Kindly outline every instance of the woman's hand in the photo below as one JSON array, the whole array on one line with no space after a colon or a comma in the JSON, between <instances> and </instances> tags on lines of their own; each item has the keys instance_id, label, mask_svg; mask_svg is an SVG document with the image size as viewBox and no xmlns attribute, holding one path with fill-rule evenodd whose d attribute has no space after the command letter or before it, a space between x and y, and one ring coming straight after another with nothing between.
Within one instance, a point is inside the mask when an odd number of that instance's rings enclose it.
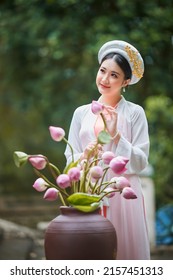
<instances>
[{"instance_id":1,"label":"woman's hand","mask_svg":"<svg viewBox=\"0 0 173 280\"><path fill-rule=\"evenodd\" d=\"M114 108L110 106L105 106L104 110L102 114L103 114L106 125L107 131L113 138L116 135L117 131L117 125L118 115Z\"/></svg>"}]
</instances>

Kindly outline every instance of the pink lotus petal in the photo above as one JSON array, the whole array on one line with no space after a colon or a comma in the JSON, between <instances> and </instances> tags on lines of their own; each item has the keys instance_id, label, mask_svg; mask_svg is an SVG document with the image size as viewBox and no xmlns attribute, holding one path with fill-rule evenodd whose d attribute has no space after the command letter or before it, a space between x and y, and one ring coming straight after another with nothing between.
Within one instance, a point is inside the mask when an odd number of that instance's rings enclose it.
<instances>
[{"instance_id":1,"label":"pink lotus petal","mask_svg":"<svg viewBox=\"0 0 173 280\"><path fill-rule=\"evenodd\" d=\"M65 134L64 128L63 130L61 127L57 127L51 126L49 128L50 134L53 140L59 142L64 138Z\"/></svg>"},{"instance_id":2,"label":"pink lotus petal","mask_svg":"<svg viewBox=\"0 0 173 280\"><path fill-rule=\"evenodd\" d=\"M41 178L39 178L34 182L33 186L38 192L42 192L46 190L48 186L45 180Z\"/></svg>"},{"instance_id":3,"label":"pink lotus petal","mask_svg":"<svg viewBox=\"0 0 173 280\"><path fill-rule=\"evenodd\" d=\"M125 172L127 170L126 165L129 160L123 157L119 156L116 156L118 157L112 159L109 164L109 165L113 172L117 174L121 174Z\"/></svg>"},{"instance_id":4,"label":"pink lotus petal","mask_svg":"<svg viewBox=\"0 0 173 280\"><path fill-rule=\"evenodd\" d=\"M112 177L110 181L111 185L110 184L111 188L116 189L117 189L116 182L117 181L117 177L113 177L113 179Z\"/></svg>"},{"instance_id":5,"label":"pink lotus petal","mask_svg":"<svg viewBox=\"0 0 173 280\"><path fill-rule=\"evenodd\" d=\"M45 168L47 164L47 162L44 156L42 155L38 155L34 156L29 156L28 160L32 165L33 167L39 170L41 170Z\"/></svg>"},{"instance_id":6,"label":"pink lotus petal","mask_svg":"<svg viewBox=\"0 0 173 280\"><path fill-rule=\"evenodd\" d=\"M71 183L69 175L65 174L62 174L58 176L56 180L57 185L62 188L66 188L70 186L71 184Z\"/></svg>"},{"instance_id":7,"label":"pink lotus petal","mask_svg":"<svg viewBox=\"0 0 173 280\"><path fill-rule=\"evenodd\" d=\"M44 195L44 199L49 201L53 201L57 199L58 197L58 190L55 188L51 188L47 189L47 190Z\"/></svg>"},{"instance_id":8,"label":"pink lotus petal","mask_svg":"<svg viewBox=\"0 0 173 280\"><path fill-rule=\"evenodd\" d=\"M103 111L104 107L105 106L97 101L95 101L93 100L91 105L91 109L92 113L97 115L101 113Z\"/></svg>"},{"instance_id":9,"label":"pink lotus petal","mask_svg":"<svg viewBox=\"0 0 173 280\"><path fill-rule=\"evenodd\" d=\"M105 164L109 165L110 161L114 158L115 158L115 157L114 153L110 151L107 151L102 154L102 159L104 163Z\"/></svg>"},{"instance_id":10,"label":"pink lotus petal","mask_svg":"<svg viewBox=\"0 0 173 280\"><path fill-rule=\"evenodd\" d=\"M123 188L122 192L122 196L127 199L136 199L137 197L133 189L129 187L124 187L126 188Z\"/></svg>"},{"instance_id":11,"label":"pink lotus petal","mask_svg":"<svg viewBox=\"0 0 173 280\"><path fill-rule=\"evenodd\" d=\"M111 198L115 195L115 192L113 188L112 187L109 187L105 188L104 192L107 193L106 197ZM113 191L114 191L114 192L113 193Z\"/></svg>"},{"instance_id":12,"label":"pink lotus petal","mask_svg":"<svg viewBox=\"0 0 173 280\"><path fill-rule=\"evenodd\" d=\"M98 166L94 166L90 168L90 172L91 176L93 179L97 179L101 178L103 174L103 170L102 167Z\"/></svg>"},{"instance_id":13,"label":"pink lotus petal","mask_svg":"<svg viewBox=\"0 0 173 280\"><path fill-rule=\"evenodd\" d=\"M80 168L76 167L74 167L70 169L69 168L68 175L69 176L71 181L79 181L80 179L81 172Z\"/></svg>"},{"instance_id":14,"label":"pink lotus petal","mask_svg":"<svg viewBox=\"0 0 173 280\"><path fill-rule=\"evenodd\" d=\"M118 177L113 177L111 180L111 182L115 183L114 184L110 186L116 188L120 190L121 190L126 187L130 187L130 183L127 178L126 178L122 176Z\"/></svg>"}]
</instances>

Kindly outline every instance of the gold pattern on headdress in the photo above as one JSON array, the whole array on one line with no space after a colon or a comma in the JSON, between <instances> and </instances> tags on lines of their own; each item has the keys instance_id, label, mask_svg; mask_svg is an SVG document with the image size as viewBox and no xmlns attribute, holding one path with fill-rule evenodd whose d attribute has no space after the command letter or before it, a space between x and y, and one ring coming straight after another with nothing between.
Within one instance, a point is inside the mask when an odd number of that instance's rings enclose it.
<instances>
[{"instance_id":1,"label":"gold pattern on headdress","mask_svg":"<svg viewBox=\"0 0 173 280\"><path fill-rule=\"evenodd\" d=\"M142 78L143 74L143 71L142 62L139 58L138 56L138 52L133 50L128 46L127 47L126 45L125 50L127 53L129 57L131 63L133 63L132 72L132 74L136 76L138 78Z\"/></svg>"}]
</instances>

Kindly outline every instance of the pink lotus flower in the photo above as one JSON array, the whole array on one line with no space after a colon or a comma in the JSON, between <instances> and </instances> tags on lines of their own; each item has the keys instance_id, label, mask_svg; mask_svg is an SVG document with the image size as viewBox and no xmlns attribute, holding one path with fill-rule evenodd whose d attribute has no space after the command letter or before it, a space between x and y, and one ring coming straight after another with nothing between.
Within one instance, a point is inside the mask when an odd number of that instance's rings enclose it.
<instances>
[{"instance_id":1,"label":"pink lotus flower","mask_svg":"<svg viewBox=\"0 0 173 280\"><path fill-rule=\"evenodd\" d=\"M129 187L124 187L126 188L123 188L122 192L122 196L127 199L136 199L137 197L133 189Z\"/></svg>"},{"instance_id":2,"label":"pink lotus flower","mask_svg":"<svg viewBox=\"0 0 173 280\"><path fill-rule=\"evenodd\" d=\"M93 166L92 168L91 166L90 173L91 177L94 179L100 179L102 177L103 173L103 169L99 166Z\"/></svg>"},{"instance_id":3,"label":"pink lotus flower","mask_svg":"<svg viewBox=\"0 0 173 280\"><path fill-rule=\"evenodd\" d=\"M63 139L65 135L65 131L60 127L49 126L49 128L50 134L53 140L59 142Z\"/></svg>"},{"instance_id":4,"label":"pink lotus flower","mask_svg":"<svg viewBox=\"0 0 173 280\"><path fill-rule=\"evenodd\" d=\"M118 156L114 158L110 161L109 166L112 170L113 172L117 174L121 174L125 172L127 170L126 165L129 160L124 157L120 156Z\"/></svg>"},{"instance_id":5,"label":"pink lotus flower","mask_svg":"<svg viewBox=\"0 0 173 280\"><path fill-rule=\"evenodd\" d=\"M104 107L105 106L97 101L92 101L91 109L92 113L98 115L103 111Z\"/></svg>"},{"instance_id":6,"label":"pink lotus flower","mask_svg":"<svg viewBox=\"0 0 173 280\"><path fill-rule=\"evenodd\" d=\"M110 151L107 151L102 154L102 159L104 163L105 164L109 165L110 161L114 158L115 158L115 157L114 153Z\"/></svg>"},{"instance_id":7,"label":"pink lotus flower","mask_svg":"<svg viewBox=\"0 0 173 280\"><path fill-rule=\"evenodd\" d=\"M66 174L62 174L58 176L56 180L57 185L61 187L62 188L66 188L70 186L71 184L69 175Z\"/></svg>"},{"instance_id":8,"label":"pink lotus flower","mask_svg":"<svg viewBox=\"0 0 173 280\"><path fill-rule=\"evenodd\" d=\"M106 197L111 198L115 195L115 190L111 187L107 187L106 189L105 187L104 193L107 193Z\"/></svg>"},{"instance_id":9,"label":"pink lotus flower","mask_svg":"<svg viewBox=\"0 0 173 280\"><path fill-rule=\"evenodd\" d=\"M69 176L71 181L79 181L80 179L81 172L79 168L78 167L74 167L69 170L67 175Z\"/></svg>"},{"instance_id":10,"label":"pink lotus flower","mask_svg":"<svg viewBox=\"0 0 173 280\"><path fill-rule=\"evenodd\" d=\"M41 170L45 168L47 164L46 158L42 155L38 155L36 156L29 156L28 161L29 159L29 161L32 165L33 167L39 170Z\"/></svg>"},{"instance_id":11,"label":"pink lotus flower","mask_svg":"<svg viewBox=\"0 0 173 280\"><path fill-rule=\"evenodd\" d=\"M57 189L52 187L52 188L47 189L47 190L44 195L44 199L49 201L53 201L57 199L58 197L58 190Z\"/></svg>"},{"instance_id":12,"label":"pink lotus flower","mask_svg":"<svg viewBox=\"0 0 173 280\"><path fill-rule=\"evenodd\" d=\"M43 178L39 178L34 182L33 186L38 192L42 192L46 190L48 186L46 182Z\"/></svg>"},{"instance_id":13,"label":"pink lotus flower","mask_svg":"<svg viewBox=\"0 0 173 280\"><path fill-rule=\"evenodd\" d=\"M119 177L113 177L111 180L111 182L114 184L110 186L114 188L116 188L120 190L121 190L126 187L130 187L130 184L128 180L126 180L128 179L122 176Z\"/></svg>"}]
</instances>

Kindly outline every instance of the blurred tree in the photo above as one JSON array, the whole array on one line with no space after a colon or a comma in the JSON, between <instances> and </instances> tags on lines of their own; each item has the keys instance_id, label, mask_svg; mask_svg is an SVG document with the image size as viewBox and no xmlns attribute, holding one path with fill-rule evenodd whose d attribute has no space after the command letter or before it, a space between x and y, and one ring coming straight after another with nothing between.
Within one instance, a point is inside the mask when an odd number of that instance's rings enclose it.
<instances>
[{"instance_id":1,"label":"blurred tree","mask_svg":"<svg viewBox=\"0 0 173 280\"><path fill-rule=\"evenodd\" d=\"M29 191L28 182L32 181L30 172L24 168L22 174L14 166L12 156L13 150L21 150L31 153L46 153L55 164L58 159L63 167L65 160L60 152L64 149L59 142L57 147L50 139L48 131L48 125L54 125L63 126L67 133L73 111L79 105L89 102L93 99L97 99L99 95L95 85L95 76L98 68L97 53L100 47L105 41L115 39L125 40L135 45L141 53L145 62L145 74L141 82L128 91L127 98L144 106L147 97L161 95L167 95L172 99L171 87L172 83L173 62L172 55L173 5L172 0L148 0L144 1L136 0L130 2L126 0L112 0L108 1L88 0L81 1L77 0L5 0L0 2L0 116L2 121L0 126L1 132L1 149L0 176L1 180L0 187L1 192L7 192L15 189Z\"/></svg>"},{"instance_id":2,"label":"blurred tree","mask_svg":"<svg viewBox=\"0 0 173 280\"><path fill-rule=\"evenodd\" d=\"M161 206L173 202L173 188L172 184L173 180L172 165L171 163L173 159L173 150L172 146L173 132L172 128L173 126L173 100L166 96L158 96L156 97L152 96L147 99L146 104L146 113L149 120L149 125L151 146L150 161L154 168L154 175L153 177L155 182L156 188L156 205Z\"/></svg>"}]
</instances>

